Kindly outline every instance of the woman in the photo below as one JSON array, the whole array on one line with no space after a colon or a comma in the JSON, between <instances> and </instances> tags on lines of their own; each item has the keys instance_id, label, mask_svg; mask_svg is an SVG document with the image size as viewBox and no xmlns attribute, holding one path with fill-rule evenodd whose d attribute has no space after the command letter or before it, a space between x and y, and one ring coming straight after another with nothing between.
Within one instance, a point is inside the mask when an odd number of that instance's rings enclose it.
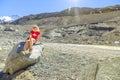
<instances>
[{"instance_id":1,"label":"woman","mask_svg":"<svg viewBox=\"0 0 120 80\"><path fill-rule=\"evenodd\" d=\"M25 42L22 53L25 55L25 52L28 47L29 47L29 52L31 56L32 50L32 48L33 44L39 40L40 40L40 30L38 26L34 26L32 30L30 32L29 38L27 38L27 40Z\"/></svg>"}]
</instances>

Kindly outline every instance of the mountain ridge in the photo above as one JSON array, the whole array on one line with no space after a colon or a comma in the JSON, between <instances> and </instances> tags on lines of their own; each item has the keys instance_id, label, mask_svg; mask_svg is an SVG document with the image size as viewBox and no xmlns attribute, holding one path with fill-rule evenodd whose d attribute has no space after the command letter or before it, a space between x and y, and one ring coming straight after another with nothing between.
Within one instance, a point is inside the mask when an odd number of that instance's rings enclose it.
<instances>
[{"instance_id":1,"label":"mountain ridge","mask_svg":"<svg viewBox=\"0 0 120 80\"><path fill-rule=\"evenodd\" d=\"M115 12L120 11L120 5L116 5L114 6L109 6L102 8L95 8L81 7L83 8L78 7L74 7L63 10L59 12L44 13L38 14L33 14L26 16L24 16L10 23L11 24L26 24L28 21L33 20L37 20L53 17L62 17L71 16L72 17L81 15L85 15L98 14L107 13L111 12Z\"/></svg>"}]
</instances>

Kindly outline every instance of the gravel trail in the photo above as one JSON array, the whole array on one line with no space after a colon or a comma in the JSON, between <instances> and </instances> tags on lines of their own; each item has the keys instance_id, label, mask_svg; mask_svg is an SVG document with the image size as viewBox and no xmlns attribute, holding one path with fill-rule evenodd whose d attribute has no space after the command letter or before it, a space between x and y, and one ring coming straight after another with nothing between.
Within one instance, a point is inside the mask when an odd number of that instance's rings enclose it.
<instances>
[{"instance_id":1,"label":"gravel trail","mask_svg":"<svg viewBox=\"0 0 120 80\"><path fill-rule=\"evenodd\" d=\"M79 80L81 68L89 64L96 63L96 62L111 58L116 57L120 57L120 48L118 47L109 46L95 45L86 45L70 44L54 43L44 43L45 47L43 55L40 60L36 65L32 66L29 68L27 69L31 72L37 77L36 80Z\"/></svg>"}]
</instances>

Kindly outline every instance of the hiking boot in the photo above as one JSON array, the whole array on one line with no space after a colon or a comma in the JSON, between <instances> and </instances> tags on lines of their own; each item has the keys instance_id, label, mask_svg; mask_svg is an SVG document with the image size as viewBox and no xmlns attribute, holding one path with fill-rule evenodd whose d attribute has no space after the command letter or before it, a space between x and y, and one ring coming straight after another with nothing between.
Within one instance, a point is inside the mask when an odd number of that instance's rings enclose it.
<instances>
[{"instance_id":1,"label":"hiking boot","mask_svg":"<svg viewBox=\"0 0 120 80\"><path fill-rule=\"evenodd\" d=\"M20 52L24 55L26 55L26 51L22 51Z\"/></svg>"},{"instance_id":2,"label":"hiking boot","mask_svg":"<svg viewBox=\"0 0 120 80\"><path fill-rule=\"evenodd\" d=\"M32 52L32 49L29 49L29 53L31 56Z\"/></svg>"}]
</instances>

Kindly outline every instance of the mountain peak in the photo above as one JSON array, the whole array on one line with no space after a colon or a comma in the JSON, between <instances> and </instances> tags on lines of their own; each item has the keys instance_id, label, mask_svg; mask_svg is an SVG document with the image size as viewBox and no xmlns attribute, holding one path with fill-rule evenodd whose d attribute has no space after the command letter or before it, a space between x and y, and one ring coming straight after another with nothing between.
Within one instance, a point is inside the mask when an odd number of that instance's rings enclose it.
<instances>
[{"instance_id":1,"label":"mountain peak","mask_svg":"<svg viewBox=\"0 0 120 80\"><path fill-rule=\"evenodd\" d=\"M0 16L0 21L3 21L8 22L13 20L11 17L7 16Z\"/></svg>"},{"instance_id":2,"label":"mountain peak","mask_svg":"<svg viewBox=\"0 0 120 80\"><path fill-rule=\"evenodd\" d=\"M0 16L0 23L12 22L13 21L19 18L19 16L17 15L14 15L10 16Z\"/></svg>"}]
</instances>

